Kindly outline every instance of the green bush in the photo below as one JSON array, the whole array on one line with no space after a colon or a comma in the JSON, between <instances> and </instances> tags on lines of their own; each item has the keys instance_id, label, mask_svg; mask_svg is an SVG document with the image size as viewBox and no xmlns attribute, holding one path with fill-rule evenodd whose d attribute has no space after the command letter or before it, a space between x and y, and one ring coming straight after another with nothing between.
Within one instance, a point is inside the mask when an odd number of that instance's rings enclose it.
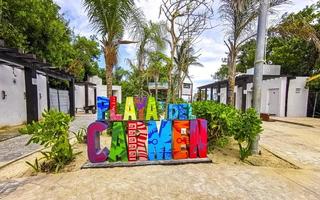
<instances>
[{"instance_id":1,"label":"green bush","mask_svg":"<svg viewBox=\"0 0 320 200\"><path fill-rule=\"evenodd\" d=\"M238 141L238 143L240 151L240 159L243 160L249 156L251 155L251 148L254 140L256 136L258 136L262 131L261 123L262 125L262 123L258 116L256 112L253 108L251 108L244 112L239 115L239 119L236 126L237 131L235 131L234 135L234 139Z\"/></svg>"},{"instance_id":2,"label":"green bush","mask_svg":"<svg viewBox=\"0 0 320 200\"><path fill-rule=\"evenodd\" d=\"M207 120L208 124L208 135L209 149L213 149L215 145L216 146L223 147L228 143L228 139L234 134L235 128L234 124L236 123L238 112L237 110L229 106L222 104L216 103L212 101L200 101L192 103L193 114L198 118L202 118Z\"/></svg>"},{"instance_id":3,"label":"green bush","mask_svg":"<svg viewBox=\"0 0 320 200\"><path fill-rule=\"evenodd\" d=\"M68 138L69 136L69 126L72 119L69 115L53 110L45 111L42 115L43 119L37 122L34 122L28 125L24 128L20 130L21 133L31 135L30 139L27 143L27 145L31 143L37 143L51 150L45 152L41 152L44 157L40 159L46 159L43 163L39 164L37 159L33 167L41 171L49 172L53 171L57 172L61 169L67 164L75 158L71 145Z\"/></svg>"},{"instance_id":4,"label":"green bush","mask_svg":"<svg viewBox=\"0 0 320 200\"><path fill-rule=\"evenodd\" d=\"M86 139L87 131L85 128L82 128L76 132L72 132L76 138L77 142L80 143L86 143Z\"/></svg>"},{"instance_id":5,"label":"green bush","mask_svg":"<svg viewBox=\"0 0 320 200\"><path fill-rule=\"evenodd\" d=\"M254 139L258 134L262 132L261 123L262 123L254 109L249 109L245 112L242 112L230 106L224 104L216 103L212 101L200 101L192 103L193 109L193 114L197 116L197 118L203 118L207 120L208 124L208 138L209 150L213 149L216 146L223 147L228 144L229 138L233 137L238 142L240 150L240 159L243 160L250 155L251 146Z\"/></svg>"}]
</instances>

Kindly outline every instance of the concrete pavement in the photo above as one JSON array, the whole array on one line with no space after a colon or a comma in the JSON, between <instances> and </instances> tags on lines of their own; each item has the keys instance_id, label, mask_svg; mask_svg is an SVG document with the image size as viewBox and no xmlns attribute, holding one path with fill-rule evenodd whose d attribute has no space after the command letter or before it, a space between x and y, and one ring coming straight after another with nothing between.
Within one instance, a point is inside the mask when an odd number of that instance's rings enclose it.
<instances>
[{"instance_id":1,"label":"concrete pavement","mask_svg":"<svg viewBox=\"0 0 320 200\"><path fill-rule=\"evenodd\" d=\"M260 144L262 145L272 152L281 157L304 169L320 169L320 128L316 127L315 128L279 122L264 122L263 125L264 130L261 136Z\"/></svg>"}]
</instances>

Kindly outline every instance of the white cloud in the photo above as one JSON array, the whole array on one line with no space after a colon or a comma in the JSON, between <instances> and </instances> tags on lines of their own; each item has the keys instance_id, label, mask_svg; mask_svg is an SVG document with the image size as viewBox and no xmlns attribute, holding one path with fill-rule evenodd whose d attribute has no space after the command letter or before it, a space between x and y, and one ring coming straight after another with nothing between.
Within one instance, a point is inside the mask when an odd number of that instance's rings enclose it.
<instances>
[{"instance_id":1,"label":"white cloud","mask_svg":"<svg viewBox=\"0 0 320 200\"><path fill-rule=\"evenodd\" d=\"M214 29L207 32L199 38L199 42L195 45L195 49L201 53L200 62L205 66L201 68L192 66L190 69L190 74L196 87L201 85L206 84L212 80L211 75L217 71L222 64L221 59L225 57L225 53L227 50L223 42L226 38L225 27L221 26L222 22L219 18L219 14L216 12L213 24L220 25ZM70 21L70 25L74 30L76 34L80 34L86 36L96 34L91 27L81 0L54 0L61 8L61 13L65 13L64 17ZM147 20L158 21L164 17L159 19L159 11L161 3L161 0L137 0L136 2L138 7L142 8ZM271 17L269 24L276 19L280 18L283 13L288 12L296 12L302 9L307 5L318 2L316 0L292 0L292 4L279 7L277 15ZM120 60L124 60L127 58L134 58L136 49L136 44L122 46L124 53L122 53ZM218 0L214 4L214 9L217 11L219 4ZM125 37L129 36L126 32Z\"/></svg>"}]
</instances>

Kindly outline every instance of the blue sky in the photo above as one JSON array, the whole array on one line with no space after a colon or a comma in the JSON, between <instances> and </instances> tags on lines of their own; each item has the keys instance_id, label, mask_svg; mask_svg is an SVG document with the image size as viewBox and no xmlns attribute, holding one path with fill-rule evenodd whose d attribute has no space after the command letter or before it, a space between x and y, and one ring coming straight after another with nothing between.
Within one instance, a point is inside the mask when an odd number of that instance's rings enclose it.
<instances>
[{"instance_id":1,"label":"blue sky","mask_svg":"<svg viewBox=\"0 0 320 200\"><path fill-rule=\"evenodd\" d=\"M227 50L223 42L226 38L225 34L225 30L219 17L217 11L212 23L217 25L217 27L204 33L199 40L195 47L201 55L199 60L205 67L190 67L190 74L194 83L195 88L201 85L206 84L212 81L211 75L215 73L221 65L221 59L225 57L225 53ZM73 29L75 33L88 37L97 34L93 31L86 14L85 10L82 4L82 0L53 0L61 7L60 11L69 22L69 26ZM296 12L311 4L316 2L318 0L292 0L292 4L279 7L277 13L269 18L269 25L278 21L282 14L286 12ZM159 8L162 0L140 0L135 3L143 10L145 15L148 20L159 21ZM125 60L135 58L135 53L136 45L132 44L130 45L121 45L119 51L119 65L125 68L129 68ZM217 0L214 3L215 12L218 9L220 2ZM100 67L104 67L104 60L102 56L99 62ZM128 39L127 34L125 34L126 39Z\"/></svg>"}]
</instances>

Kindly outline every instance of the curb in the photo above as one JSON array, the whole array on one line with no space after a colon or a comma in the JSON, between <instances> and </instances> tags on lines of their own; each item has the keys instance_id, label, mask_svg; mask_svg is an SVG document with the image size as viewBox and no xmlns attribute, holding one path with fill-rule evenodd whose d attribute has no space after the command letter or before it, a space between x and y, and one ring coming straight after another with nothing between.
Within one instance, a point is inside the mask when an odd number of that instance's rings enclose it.
<instances>
[{"instance_id":1,"label":"curb","mask_svg":"<svg viewBox=\"0 0 320 200\"><path fill-rule=\"evenodd\" d=\"M277 122L281 122L284 123L297 125L302 126L314 128L317 128L315 126L307 124L296 122L289 121L276 119L271 119Z\"/></svg>"},{"instance_id":2,"label":"curb","mask_svg":"<svg viewBox=\"0 0 320 200\"><path fill-rule=\"evenodd\" d=\"M298 169L303 169L305 168L301 166L301 165L294 161L290 159L286 158L283 157L285 156L280 155L277 153L276 153L270 149L270 148L260 144L261 147L268 151L275 156L280 159L288 163L289 163Z\"/></svg>"}]
</instances>

